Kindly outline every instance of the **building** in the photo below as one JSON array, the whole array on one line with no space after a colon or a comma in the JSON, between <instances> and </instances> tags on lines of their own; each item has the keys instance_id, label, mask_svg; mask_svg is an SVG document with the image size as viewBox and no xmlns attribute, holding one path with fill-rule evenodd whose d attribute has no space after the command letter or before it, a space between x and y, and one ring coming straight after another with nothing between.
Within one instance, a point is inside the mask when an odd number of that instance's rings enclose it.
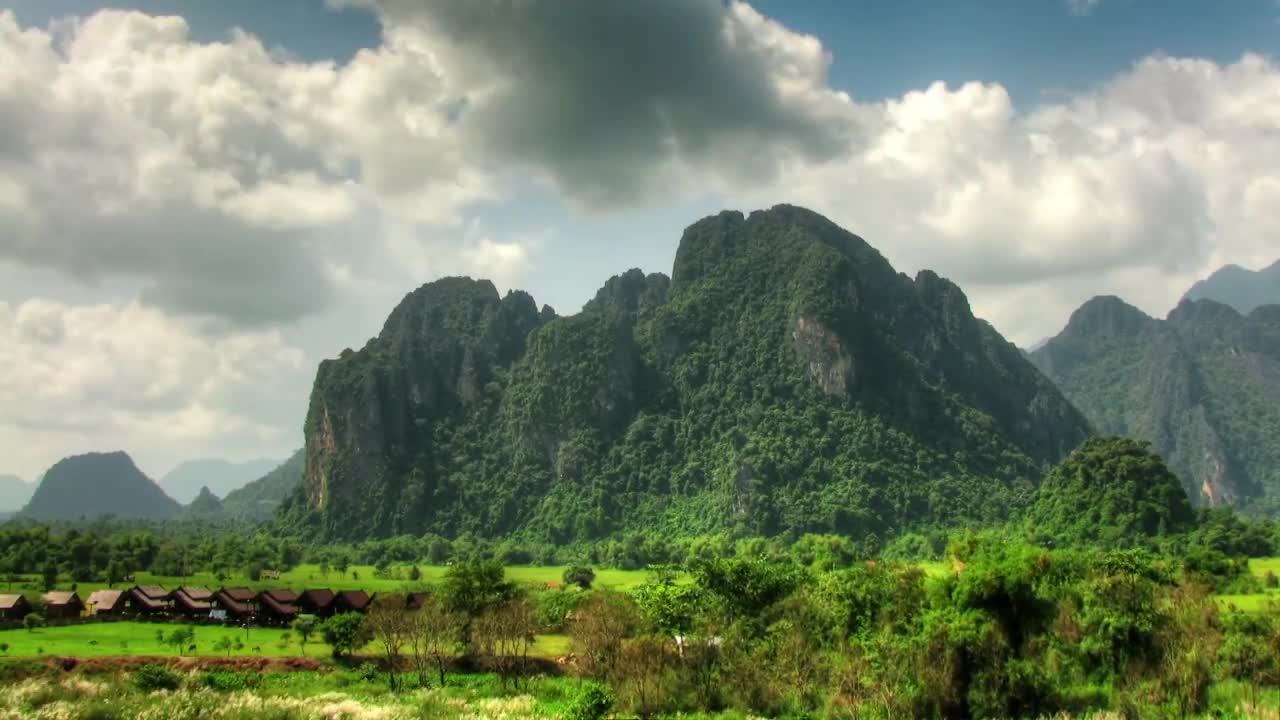
<instances>
[{"instance_id":1,"label":"building","mask_svg":"<svg viewBox=\"0 0 1280 720\"><path fill-rule=\"evenodd\" d=\"M128 592L121 589L101 589L91 593L86 602L87 613L97 616L122 616L127 613L128 603Z\"/></svg>"},{"instance_id":2,"label":"building","mask_svg":"<svg viewBox=\"0 0 1280 720\"><path fill-rule=\"evenodd\" d=\"M302 592L298 597L297 604L301 612L322 617L333 615L335 596L334 592L328 589L309 589Z\"/></svg>"},{"instance_id":3,"label":"building","mask_svg":"<svg viewBox=\"0 0 1280 720\"><path fill-rule=\"evenodd\" d=\"M271 589L260 592L257 597L259 615L262 620L269 623L286 625L299 615L299 609L296 603L298 599L297 594L290 590Z\"/></svg>"},{"instance_id":4,"label":"building","mask_svg":"<svg viewBox=\"0 0 1280 720\"><path fill-rule=\"evenodd\" d=\"M214 594L212 616L227 620L239 622L249 622L255 614L254 591L247 588L222 588Z\"/></svg>"},{"instance_id":5,"label":"building","mask_svg":"<svg viewBox=\"0 0 1280 720\"><path fill-rule=\"evenodd\" d=\"M128 603L129 609L133 612L140 615L159 615L165 613L169 607L170 592L159 586L136 586L129 591Z\"/></svg>"},{"instance_id":6,"label":"building","mask_svg":"<svg viewBox=\"0 0 1280 720\"><path fill-rule=\"evenodd\" d=\"M173 608L176 612L188 617L208 617L214 606L213 599L213 592L206 588L197 586L183 586L174 591L171 597Z\"/></svg>"},{"instance_id":7,"label":"building","mask_svg":"<svg viewBox=\"0 0 1280 720\"><path fill-rule=\"evenodd\" d=\"M370 604L372 599L370 595L361 590L350 590L337 593L333 604L335 613L350 612L365 612Z\"/></svg>"},{"instance_id":8,"label":"building","mask_svg":"<svg viewBox=\"0 0 1280 720\"><path fill-rule=\"evenodd\" d=\"M77 593L69 591L52 591L41 595L45 605L45 617L49 619L64 619L80 617L85 608L84 604Z\"/></svg>"},{"instance_id":9,"label":"building","mask_svg":"<svg viewBox=\"0 0 1280 720\"><path fill-rule=\"evenodd\" d=\"M25 596L18 594L0 594L0 620L5 620L9 621L18 620L22 620L25 616L31 612L31 607Z\"/></svg>"}]
</instances>

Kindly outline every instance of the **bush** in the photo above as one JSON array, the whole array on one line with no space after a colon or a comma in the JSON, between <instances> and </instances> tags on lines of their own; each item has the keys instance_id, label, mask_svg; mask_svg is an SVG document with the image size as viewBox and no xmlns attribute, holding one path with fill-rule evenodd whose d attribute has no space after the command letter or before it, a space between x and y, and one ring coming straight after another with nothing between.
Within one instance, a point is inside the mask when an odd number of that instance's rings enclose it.
<instances>
[{"instance_id":1,"label":"bush","mask_svg":"<svg viewBox=\"0 0 1280 720\"><path fill-rule=\"evenodd\" d=\"M614 704L614 695L608 686L593 682L588 682L583 684L571 699L566 710L565 719L570 720L599 720L605 716Z\"/></svg>"},{"instance_id":2,"label":"bush","mask_svg":"<svg viewBox=\"0 0 1280 720\"><path fill-rule=\"evenodd\" d=\"M1280 588L1280 580L1274 571L1268 570L1265 574L1263 579L1264 581L1264 586L1269 589L1273 589Z\"/></svg>"},{"instance_id":3,"label":"bush","mask_svg":"<svg viewBox=\"0 0 1280 720\"><path fill-rule=\"evenodd\" d=\"M33 612L27 614L23 619L23 624L24 628L30 631L45 625L45 620L43 616L38 613Z\"/></svg>"},{"instance_id":4,"label":"bush","mask_svg":"<svg viewBox=\"0 0 1280 720\"><path fill-rule=\"evenodd\" d=\"M242 691L255 688L260 684L261 678L260 674L249 672L219 671L208 671L201 676L201 684L205 687L216 691L229 692Z\"/></svg>"},{"instance_id":5,"label":"bush","mask_svg":"<svg viewBox=\"0 0 1280 720\"><path fill-rule=\"evenodd\" d=\"M165 667L156 665L145 665L136 669L133 673L133 684L144 692L151 692L161 690L170 691L175 690L181 685L181 680L177 673Z\"/></svg>"},{"instance_id":6,"label":"bush","mask_svg":"<svg viewBox=\"0 0 1280 720\"><path fill-rule=\"evenodd\" d=\"M564 572L562 578L565 585L577 585L584 590L590 589L595 579L595 574L593 569L586 566L574 565L567 568Z\"/></svg>"}]
</instances>

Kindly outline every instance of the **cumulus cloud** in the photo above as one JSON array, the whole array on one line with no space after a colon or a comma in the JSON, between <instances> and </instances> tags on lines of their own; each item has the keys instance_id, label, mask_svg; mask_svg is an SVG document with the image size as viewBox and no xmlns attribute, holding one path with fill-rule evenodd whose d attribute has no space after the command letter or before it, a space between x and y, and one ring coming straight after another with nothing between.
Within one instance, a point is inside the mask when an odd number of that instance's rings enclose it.
<instances>
[{"instance_id":1,"label":"cumulus cloud","mask_svg":"<svg viewBox=\"0 0 1280 720\"><path fill-rule=\"evenodd\" d=\"M296 442L294 422L282 423L281 412L293 411L293 403L283 404L264 389L294 384L293 379L304 372L302 351L290 345L277 331L236 332L211 337L192 325L136 303L79 306L33 298L18 304L0 303L0 424L31 442L5 448L8 461L32 470L50 462L42 443L62 443L82 450L128 448L154 454L157 447L216 441L251 448Z\"/></svg>"},{"instance_id":2,"label":"cumulus cloud","mask_svg":"<svg viewBox=\"0 0 1280 720\"><path fill-rule=\"evenodd\" d=\"M664 0L648 3L602 3L589 0L530 2L522 0L478 0L474 2L403 0L352 0L380 13L389 39L410 33L428 42L438 69L456 99L461 138L472 155L496 162L515 162L548 178L571 199L588 207L633 205L687 179L687 171L727 181L768 181L783 159L796 157L814 161L839 153L847 145L849 97L828 87L825 77L831 58L816 38L792 32L743 3L717 0Z\"/></svg>"}]
</instances>

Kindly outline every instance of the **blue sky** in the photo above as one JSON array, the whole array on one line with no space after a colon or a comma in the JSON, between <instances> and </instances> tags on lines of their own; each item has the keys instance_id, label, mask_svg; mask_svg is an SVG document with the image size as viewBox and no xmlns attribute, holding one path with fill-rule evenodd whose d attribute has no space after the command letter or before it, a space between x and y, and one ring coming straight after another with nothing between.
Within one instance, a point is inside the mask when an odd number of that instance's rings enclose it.
<instances>
[{"instance_id":1,"label":"blue sky","mask_svg":"<svg viewBox=\"0 0 1280 720\"><path fill-rule=\"evenodd\" d=\"M519 287L563 313L575 312L610 276L632 267L669 273L681 230L704 214L790 202L811 207L872 242L904 273L930 268L958 282L978 314L1023 346L1058 331L1074 308L1095 294L1119 294L1152 315L1163 316L1188 286L1223 264L1269 265L1280 251L1280 4L1275 0L809 0L652 0L648 3L351 0L377 9L332 9L322 0L0 0L0 304L0 409L0 470L31 477L70 451L126 448L154 475L190 457L280 457L296 447L316 362L365 343L404 293L445 273L492 277L501 289ZM44 30L66 15L85 22L55 39ZM277 55L230 42L239 27ZM156 16L181 15L187 35Z\"/></svg>"}]
</instances>

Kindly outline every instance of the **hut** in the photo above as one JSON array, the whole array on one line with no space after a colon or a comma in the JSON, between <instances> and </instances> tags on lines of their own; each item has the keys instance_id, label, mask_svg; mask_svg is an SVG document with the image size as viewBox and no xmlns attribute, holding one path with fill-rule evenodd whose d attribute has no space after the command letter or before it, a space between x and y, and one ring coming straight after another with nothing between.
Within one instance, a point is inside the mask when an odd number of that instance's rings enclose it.
<instances>
[{"instance_id":1,"label":"hut","mask_svg":"<svg viewBox=\"0 0 1280 720\"><path fill-rule=\"evenodd\" d=\"M210 612L214 607L212 591L206 588L197 586L183 586L174 591L172 598L174 610L180 614L192 618L209 616Z\"/></svg>"},{"instance_id":2,"label":"hut","mask_svg":"<svg viewBox=\"0 0 1280 720\"><path fill-rule=\"evenodd\" d=\"M25 616L31 612L31 607L25 596L18 594L0 594L0 620L22 620Z\"/></svg>"},{"instance_id":3,"label":"hut","mask_svg":"<svg viewBox=\"0 0 1280 720\"><path fill-rule=\"evenodd\" d=\"M322 617L326 617L333 614L335 596L334 592L328 589L317 589L305 589L298 597L297 604L301 612L316 615Z\"/></svg>"},{"instance_id":4,"label":"hut","mask_svg":"<svg viewBox=\"0 0 1280 720\"><path fill-rule=\"evenodd\" d=\"M370 595L360 590L350 590L337 593L333 603L335 613L350 612L365 612L368 608L372 599Z\"/></svg>"},{"instance_id":5,"label":"hut","mask_svg":"<svg viewBox=\"0 0 1280 720\"><path fill-rule=\"evenodd\" d=\"M240 622L248 622L255 614L255 608L254 603L255 593L247 588L222 588L213 595L213 609L210 616L219 619L232 620Z\"/></svg>"},{"instance_id":6,"label":"hut","mask_svg":"<svg viewBox=\"0 0 1280 720\"><path fill-rule=\"evenodd\" d=\"M83 602L76 592L68 591L52 591L41 595L45 605L45 616L50 619L64 619L80 617L85 607Z\"/></svg>"},{"instance_id":7,"label":"hut","mask_svg":"<svg viewBox=\"0 0 1280 720\"><path fill-rule=\"evenodd\" d=\"M299 609L296 603L298 599L297 594L290 590L271 589L260 592L257 597L260 615L265 621L274 624L286 625L299 615Z\"/></svg>"},{"instance_id":8,"label":"hut","mask_svg":"<svg viewBox=\"0 0 1280 720\"><path fill-rule=\"evenodd\" d=\"M170 592L159 586L136 586L130 590L127 602L130 610L141 615L157 615L165 613L169 609Z\"/></svg>"},{"instance_id":9,"label":"hut","mask_svg":"<svg viewBox=\"0 0 1280 720\"><path fill-rule=\"evenodd\" d=\"M121 616L127 613L128 599L128 593L121 589L100 589L91 593L86 602L88 613L95 616Z\"/></svg>"}]
</instances>

